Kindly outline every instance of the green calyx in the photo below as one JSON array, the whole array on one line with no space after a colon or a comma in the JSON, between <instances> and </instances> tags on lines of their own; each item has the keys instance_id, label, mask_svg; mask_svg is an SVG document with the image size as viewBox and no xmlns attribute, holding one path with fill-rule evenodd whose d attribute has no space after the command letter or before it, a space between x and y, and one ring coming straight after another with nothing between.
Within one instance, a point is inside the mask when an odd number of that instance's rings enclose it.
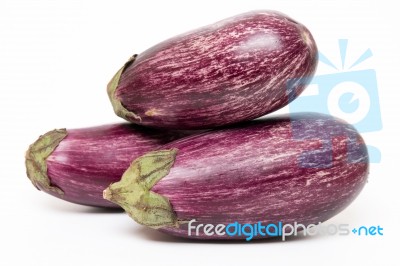
<instances>
[{"instance_id":1,"label":"green calyx","mask_svg":"<svg viewBox=\"0 0 400 266\"><path fill-rule=\"evenodd\" d=\"M161 195L150 191L153 186L160 180L169 173L170 169L174 163L177 152L177 149L154 151L146 154L133 161L130 166L123 175L120 181L110 185L103 193L104 198L119 205L138 223L153 228L159 228L167 226L178 226L178 221L175 213L168 199Z\"/></svg>"},{"instance_id":2,"label":"green calyx","mask_svg":"<svg viewBox=\"0 0 400 266\"><path fill-rule=\"evenodd\" d=\"M32 144L29 148L26 153L25 160L27 175L33 184L37 189L42 190L49 192L54 192L61 195L65 193L59 188L51 185L51 183L47 175L47 167L46 160L63 139L68 135L66 129L56 129L47 133L39 137L39 139Z\"/></svg>"},{"instance_id":3,"label":"green calyx","mask_svg":"<svg viewBox=\"0 0 400 266\"><path fill-rule=\"evenodd\" d=\"M107 91L108 95L113 107L115 114L124 119L129 121L136 122L138 121L141 122L141 117L136 114L132 112L127 110L122 104L121 102L115 95L116 90L119 84L120 79L122 74L126 69L128 67L134 62L137 56L137 54L133 55L113 77L110 81L107 86Z\"/></svg>"}]
</instances>

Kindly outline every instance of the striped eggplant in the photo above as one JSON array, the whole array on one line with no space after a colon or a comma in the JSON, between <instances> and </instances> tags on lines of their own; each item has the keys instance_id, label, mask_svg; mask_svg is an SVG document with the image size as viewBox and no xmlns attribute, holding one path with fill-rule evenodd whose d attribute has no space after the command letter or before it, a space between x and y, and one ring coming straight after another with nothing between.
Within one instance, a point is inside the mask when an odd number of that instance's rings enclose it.
<instances>
[{"instance_id":1,"label":"striped eggplant","mask_svg":"<svg viewBox=\"0 0 400 266\"><path fill-rule=\"evenodd\" d=\"M314 73L317 63L317 47L311 34L306 27L281 13L269 11L254 11L232 17L164 41L137 55L132 56L124 66L117 72L108 85L108 93L116 114L125 119L135 123L153 127L190 129L197 128L209 128L253 119L274 111L284 106L300 94Z\"/></svg>"},{"instance_id":2,"label":"striped eggplant","mask_svg":"<svg viewBox=\"0 0 400 266\"><path fill-rule=\"evenodd\" d=\"M172 235L203 239L236 239L241 237L221 233L222 228L232 223L247 224L257 224L301 223L305 226L325 221L340 212L354 200L366 183L369 165L366 147L361 137L353 126L331 116L314 113L300 113L295 115L277 117L265 120L258 120L181 139L165 145L159 150L148 153L135 160L126 171L120 181L109 186L104 192L105 198L122 206L136 222ZM211 234L210 230L218 226L221 234ZM194 224L205 226L199 230L193 230ZM264 237L259 235L254 238Z\"/></svg>"},{"instance_id":3,"label":"striped eggplant","mask_svg":"<svg viewBox=\"0 0 400 266\"><path fill-rule=\"evenodd\" d=\"M189 134L189 132L168 132L144 128L130 124L124 123L79 129L59 129L51 131L41 136L36 142L31 145L26 153L26 164L27 174L35 187L54 196L74 203L102 207L119 207L116 205L103 199L102 194L103 190L113 182L118 181L123 173L130 164L132 160L170 141Z\"/></svg>"}]
</instances>

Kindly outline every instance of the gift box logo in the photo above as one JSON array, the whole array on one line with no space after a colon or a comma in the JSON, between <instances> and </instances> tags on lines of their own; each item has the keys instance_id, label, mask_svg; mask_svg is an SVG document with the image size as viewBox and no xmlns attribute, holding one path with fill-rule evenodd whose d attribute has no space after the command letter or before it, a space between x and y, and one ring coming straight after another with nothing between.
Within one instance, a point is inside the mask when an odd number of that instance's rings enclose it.
<instances>
[{"instance_id":1,"label":"gift box logo","mask_svg":"<svg viewBox=\"0 0 400 266\"><path fill-rule=\"evenodd\" d=\"M354 62L347 68L346 59L348 39L339 39L339 46L342 65L341 69L333 64L324 54L319 53L319 61L335 69L335 73L314 76L303 94L289 104L290 113L301 112L318 112L333 115L342 119L352 124L360 133L374 132L382 130L382 125L377 84L376 73L374 69L367 69L354 71L352 68L360 64L372 56L372 51L368 49ZM369 145L368 150L370 162L376 163L380 162L381 158L380 149ZM308 82L310 80L293 79L288 82L288 90L299 84ZM292 124L293 136L296 138L302 135L298 126ZM311 157L304 154L300 160L303 165L310 165ZM324 145L328 145L331 140L323 140Z\"/></svg>"}]
</instances>

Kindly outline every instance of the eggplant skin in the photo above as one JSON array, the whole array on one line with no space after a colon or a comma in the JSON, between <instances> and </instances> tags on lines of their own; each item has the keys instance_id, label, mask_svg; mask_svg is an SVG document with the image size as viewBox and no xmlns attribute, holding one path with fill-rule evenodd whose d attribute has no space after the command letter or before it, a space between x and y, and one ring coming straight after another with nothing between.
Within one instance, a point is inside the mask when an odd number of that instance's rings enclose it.
<instances>
[{"instance_id":1,"label":"eggplant skin","mask_svg":"<svg viewBox=\"0 0 400 266\"><path fill-rule=\"evenodd\" d=\"M195 219L197 224L222 224L227 225L235 222L253 224L260 222L264 225L281 222L286 223L318 224L336 215L352 202L360 192L367 181L369 162L367 150L363 140L353 126L331 116L314 113L299 113L258 120L177 140L163 146L160 151L164 157L169 151L172 155L165 161L170 169L160 168L162 160L154 152L149 156L157 166L145 169L141 180L157 169L162 169L160 176L149 189L150 196L157 195L169 203L170 213L166 212L169 204L163 203L164 217L161 211L150 217L160 206L152 206L147 200L133 206L146 206L138 211L121 204L136 221L175 236L203 239L236 239L227 235L218 235L206 236L202 230L196 236L194 229L188 237L188 222ZM125 201L117 197L119 189L117 183L110 186L104 195L117 203ZM142 215L141 210L150 210ZM162 201L154 200L156 204ZM236 237L243 239L244 235ZM129 174L128 170L123 177Z\"/></svg>"},{"instance_id":2,"label":"eggplant skin","mask_svg":"<svg viewBox=\"0 0 400 266\"><path fill-rule=\"evenodd\" d=\"M150 129L127 123L121 123L77 129L63 129L50 131L39 138L35 143L31 145L26 155L26 164L28 177L37 188L54 196L73 203L98 207L119 207L119 206L103 199L102 192L110 184L119 180L121 176L132 160L139 156L171 141L193 133L188 131L171 131ZM45 156L40 153L44 150L48 150Z\"/></svg>"},{"instance_id":3,"label":"eggplant skin","mask_svg":"<svg viewBox=\"0 0 400 266\"><path fill-rule=\"evenodd\" d=\"M114 77L109 84L108 92L116 114L132 122L153 127L190 129L215 127L253 119L274 111L286 105L300 94L314 74L318 59L317 49L314 39L306 27L281 13L270 11L254 11L238 15L166 40L131 58Z\"/></svg>"}]
</instances>

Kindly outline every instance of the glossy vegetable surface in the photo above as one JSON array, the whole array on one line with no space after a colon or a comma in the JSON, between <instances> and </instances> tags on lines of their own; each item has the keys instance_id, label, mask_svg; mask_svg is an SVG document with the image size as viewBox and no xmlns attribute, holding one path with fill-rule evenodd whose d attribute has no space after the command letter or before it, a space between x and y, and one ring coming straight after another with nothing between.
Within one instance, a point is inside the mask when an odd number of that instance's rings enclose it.
<instances>
[{"instance_id":1,"label":"glossy vegetable surface","mask_svg":"<svg viewBox=\"0 0 400 266\"><path fill-rule=\"evenodd\" d=\"M103 207L119 207L116 205L103 199L102 191L113 182L117 182L132 160L175 139L190 134L186 132L161 131L143 128L139 126L124 123L79 129L60 129L51 131L43 135L33 144L29 148L26 154L26 161L27 175L38 189L65 200L79 204Z\"/></svg>"},{"instance_id":2,"label":"glossy vegetable surface","mask_svg":"<svg viewBox=\"0 0 400 266\"><path fill-rule=\"evenodd\" d=\"M108 92L116 114L132 122L153 127L190 129L195 128L210 128L256 118L285 106L302 92L308 81L313 76L317 63L317 49L313 37L306 27L283 14L271 11L253 11L229 18L166 40L131 58L117 73L108 85Z\"/></svg>"},{"instance_id":3,"label":"glossy vegetable surface","mask_svg":"<svg viewBox=\"0 0 400 266\"><path fill-rule=\"evenodd\" d=\"M360 192L367 180L368 170L368 156L365 144L354 127L341 120L330 116L314 113L300 113L290 116L284 116L256 121L181 139L165 145L159 151L151 152L135 160L127 170L120 181L111 185L104 193L104 197L122 206L134 220L142 224L176 236L206 239L227 239L242 238L216 234L206 235L202 230L197 236L193 230L189 236L188 225L194 218L197 224L227 225L234 222L254 224L260 221L264 224L281 222L286 223L318 224L334 216L351 203Z\"/></svg>"}]
</instances>

